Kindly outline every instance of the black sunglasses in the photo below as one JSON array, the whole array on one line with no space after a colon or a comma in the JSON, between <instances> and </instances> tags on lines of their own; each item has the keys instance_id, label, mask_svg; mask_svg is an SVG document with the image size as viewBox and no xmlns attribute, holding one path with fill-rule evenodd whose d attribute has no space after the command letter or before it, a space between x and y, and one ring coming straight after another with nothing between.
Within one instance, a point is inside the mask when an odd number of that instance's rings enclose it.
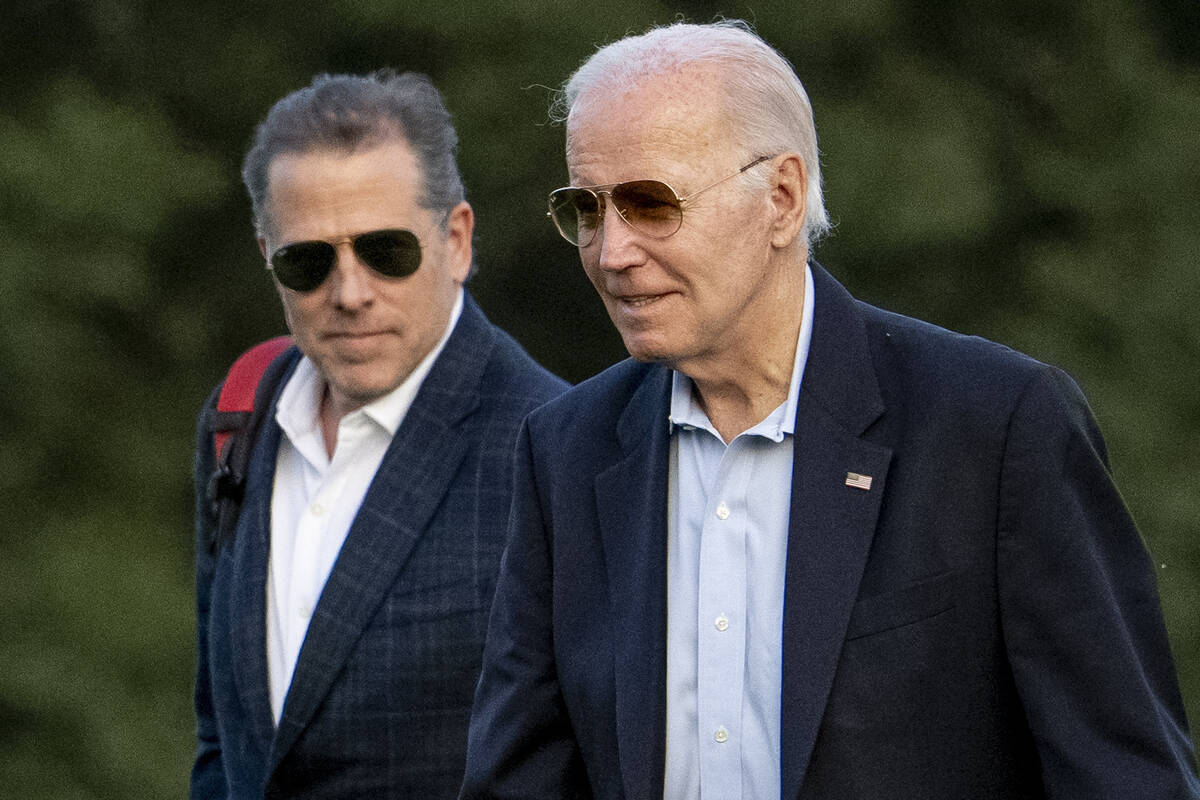
<instances>
[{"instance_id":1,"label":"black sunglasses","mask_svg":"<svg viewBox=\"0 0 1200 800\"><path fill-rule=\"evenodd\" d=\"M564 239L576 246L585 247L593 240L605 213L605 206L612 207L630 227L652 238L668 238L681 228L685 204L700 194L774 157L761 156L737 170L685 196L680 196L669 184L656 180L639 180L607 185L560 188L550 193L548 215ZM607 204L601 200L607 194Z\"/></svg>"},{"instance_id":2,"label":"black sunglasses","mask_svg":"<svg viewBox=\"0 0 1200 800\"><path fill-rule=\"evenodd\" d=\"M312 240L290 243L280 248L270 255L267 266L283 286L298 292L311 292L325 281L336 262L336 245L349 241L357 257L373 271L384 277L401 278L414 274L420 266L422 256L420 242L414 232L404 229L388 229L367 232L335 241Z\"/></svg>"}]
</instances>

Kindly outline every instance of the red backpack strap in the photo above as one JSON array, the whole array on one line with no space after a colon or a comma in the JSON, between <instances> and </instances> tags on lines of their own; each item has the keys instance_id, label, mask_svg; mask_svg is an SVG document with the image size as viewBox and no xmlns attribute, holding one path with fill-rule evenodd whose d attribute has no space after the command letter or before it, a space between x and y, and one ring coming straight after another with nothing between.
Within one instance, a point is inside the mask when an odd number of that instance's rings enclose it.
<instances>
[{"instance_id":1,"label":"red backpack strap","mask_svg":"<svg viewBox=\"0 0 1200 800\"><path fill-rule=\"evenodd\" d=\"M213 438L213 470L209 477L206 491L211 517L208 545L214 555L226 543L232 540L241 506L247 467L258 428L269 410L270 400L286 367L282 360L277 368L271 368L292 343L291 337L284 336L267 341L255 346L238 358L230 368L220 392L209 423Z\"/></svg>"},{"instance_id":2,"label":"red backpack strap","mask_svg":"<svg viewBox=\"0 0 1200 800\"><path fill-rule=\"evenodd\" d=\"M242 426L243 414L253 414L256 393L263 374L276 357L292 344L291 336L281 336L263 342L249 349L234 362L227 375L217 401L218 420L225 418L236 424L222 425L214 428L214 454L220 464L231 433Z\"/></svg>"}]
</instances>

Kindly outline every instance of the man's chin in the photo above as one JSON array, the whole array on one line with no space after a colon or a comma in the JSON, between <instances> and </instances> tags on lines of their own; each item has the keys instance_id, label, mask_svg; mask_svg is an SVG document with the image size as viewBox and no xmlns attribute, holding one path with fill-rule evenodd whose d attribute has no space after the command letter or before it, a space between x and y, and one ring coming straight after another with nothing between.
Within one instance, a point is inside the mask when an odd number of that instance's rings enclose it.
<instances>
[{"instance_id":1,"label":"man's chin","mask_svg":"<svg viewBox=\"0 0 1200 800\"><path fill-rule=\"evenodd\" d=\"M673 361L676 355L673 349L659 339L637 334L622 336L623 343L630 356L637 361L645 363L668 363Z\"/></svg>"},{"instance_id":2,"label":"man's chin","mask_svg":"<svg viewBox=\"0 0 1200 800\"><path fill-rule=\"evenodd\" d=\"M403 376L392 382L379 381L376 375L371 379L357 379L355 375L335 374L326 378L332 393L344 407L356 409L369 404L387 395L403 382Z\"/></svg>"}]
</instances>

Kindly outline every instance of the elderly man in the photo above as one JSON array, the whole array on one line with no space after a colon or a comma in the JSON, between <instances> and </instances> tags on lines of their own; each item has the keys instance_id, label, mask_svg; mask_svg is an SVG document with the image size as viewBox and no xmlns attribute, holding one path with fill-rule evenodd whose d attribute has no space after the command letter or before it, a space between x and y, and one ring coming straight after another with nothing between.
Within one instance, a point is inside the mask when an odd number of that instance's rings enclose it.
<instances>
[{"instance_id":1,"label":"elderly man","mask_svg":"<svg viewBox=\"0 0 1200 800\"><path fill-rule=\"evenodd\" d=\"M665 27L601 48L567 83L563 96L570 186L550 194L550 216L578 254L633 359L617 365L530 415L518 446L514 508L471 725L464 798L949 799L1197 797L1194 760L1148 557L1111 481L1101 439L1079 391L1064 373L990 342L956 334L859 303L808 256L826 224L810 103L787 62L741 24Z\"/></svg>"},{"instance_id":2,"label":"elderly man","mask_svg":"<svg viewBox=\"0 0 1200 800\"><path fill-rule=\"evenodd\" d=\"M365 77L325 76L278 102L258 129L242 171L252 200L261 250L271 271L295 345L267 371L281 376L268 396L270 412L253 443L239 518L228 542L220 540L204 489L213 468L214 398L201 417L197 456L198 750L192 776L192 798L303 797L307 798L454 797L461 781L467 725L510 500L512 450L523 415L564 388L486 318L462 287L471 269L473 219L455 162L457 138L439 94L424 75L380 73Z\"/></svg>"}]
</instances>

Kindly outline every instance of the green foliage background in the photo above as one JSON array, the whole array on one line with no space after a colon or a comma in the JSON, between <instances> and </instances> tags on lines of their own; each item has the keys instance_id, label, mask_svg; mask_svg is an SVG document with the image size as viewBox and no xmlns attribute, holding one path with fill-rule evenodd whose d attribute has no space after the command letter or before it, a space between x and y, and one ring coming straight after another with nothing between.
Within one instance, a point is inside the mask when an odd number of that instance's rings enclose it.
<instances>
[{"instance_id":1,"label":"green foliage background","mask_svg":"<svg viewBox=\"0 0 1200 800\"><path fill-rule=\"evenodd\" d=\"M273 101L324 71L367 71L384 65L426 71L442 89L460 127L462 166L478 217L476 295L487 312L556 372L578 381L624 355L575 257L542 216L545 191L565 182L560 129L544 123L548 92L600 43L675 18L745 17L792 60L813 97L836 233L816 255L860 297L956 329L995 338L1069 370L1082 384L1107 435L1115 471L1154 557L1190 716L1200 724L1200 495L1200 402L1197 391L1200 224L1200 6L1192 0L1011 0L818 0L814 2L458 2L347 0L310 4L202 0L171 4L130 0L26 0L8 11L0 35L0 240L0 500L10 519L0 543L0 794L30 798L180 797L190 764L192 641L190 472L193 414L236 352L284 327L255 246L237 170L253 126Z\"/></svg>"}]
</instances>

